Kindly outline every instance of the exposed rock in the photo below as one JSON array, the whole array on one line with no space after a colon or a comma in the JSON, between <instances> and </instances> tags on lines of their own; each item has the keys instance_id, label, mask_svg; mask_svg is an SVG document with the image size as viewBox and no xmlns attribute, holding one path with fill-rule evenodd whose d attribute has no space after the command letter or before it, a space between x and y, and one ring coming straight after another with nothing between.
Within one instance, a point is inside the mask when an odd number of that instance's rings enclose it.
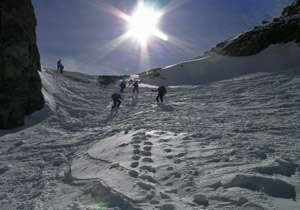
<instances>
[{"instance_id":1,"label":"exposed rock","mask_svg":"<svg viewBox=\"0 0 300 210\"><path fill-rule=\"evenodd\" d=\"M130 77L126 75L117 76L111 75L101 75L99 76L98 77L99 81L101 85L106 86L110 85L111 84L115 83L120 80L124 80Z\"/></svg>"},{"instance_id":2,"label":"exposed rock","mask_svg":"<svg viewBox=\"0 0 300 210\"><path fill-rule=\"evenodd\" d=\"M298 0L298 1L289 6L288 6L285 8L284 9L282 13L282 15L283 17L288 16L297 15L295 14L300 14L300 1Z\"/></svg>"},{"instance_id":3,"label":"exposed rock","mask_svg":"<svg viewBox=\"0 0 300 210\"><path fill-rule=\"evenodd\" d=\"M0 84L0 129L9 129L18 127L24 125L24 115L28 115L37 110L42 108L44 104L44 100L41 90L41 80L38 73L41 70L39 53L36 44L36 36L35 32L36 24L36 20L33 7L30 0L1 0L0 3Z\"/></svg>"},{"instance_id":4,"label":"exposed rock","mask_svg":"<svg viewBox=\"0 0 300 210\"><path fill-rule=\"evenodd\" d=\"M273 19L273 22L269 23L264 21L262 26L257 26L253 29L244 33L237 37L226 41L219 44L214 48L210 51L216 52L220 54L232 56L247 56L256 54L273 44L277 44L286 43L294 41L299 44L300 40L300 0L284 9L281 17Z\"/></svg>"}]
</instances>

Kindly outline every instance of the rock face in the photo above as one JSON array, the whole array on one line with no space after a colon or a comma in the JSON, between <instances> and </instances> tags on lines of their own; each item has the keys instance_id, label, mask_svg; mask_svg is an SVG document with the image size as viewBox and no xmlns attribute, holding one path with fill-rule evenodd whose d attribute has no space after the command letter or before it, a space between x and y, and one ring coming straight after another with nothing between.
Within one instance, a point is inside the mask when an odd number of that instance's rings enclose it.
<instances>
[{"instance_id":1,"label":"rock face","mask_svg":"<svg viewBox=\"0 0 300 210\"><path fill-rule=\"evenodd\" d=\"M41 69L39 52L36 43L36 36L35 32L36 24L36 20L31 0L1 0L0 3L0 129L9 129L18 127L24 125L24 115L28 115L44 106L44 101L41 89L41 80L38 73Z\"/></svg>"},{"instance_id":2,"label":"rock face","mask_svg":"<svg viewBox=\"0 0 300 210\"><path fill-rule=\"evenodd\" d=\"M285 43L293 41L300 43L300 0L296 0L298 1L287 7L283 11L281 17L272 19L274 21L270 23L266 22L261 26L257 26L252 30L246 32L235 38L226 41L219 44L214 48L212 50L224 55L235 56L247 56L256 54L260 52L272 44L276 44Z\"/></svg>"}]
</instances>

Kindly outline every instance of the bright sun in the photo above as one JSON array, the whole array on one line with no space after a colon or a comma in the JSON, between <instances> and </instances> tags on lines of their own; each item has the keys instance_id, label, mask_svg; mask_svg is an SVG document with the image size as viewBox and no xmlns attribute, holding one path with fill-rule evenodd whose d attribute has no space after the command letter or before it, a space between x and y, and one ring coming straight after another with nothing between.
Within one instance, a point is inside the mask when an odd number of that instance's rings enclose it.
<instances>
[{"instance_id":1,"label":"bright sun","mask_svg":"<svg viewBox=\"0 0 300 210\"><path fill-rule=\"evenodd\" d=\"M144 44L147 43L148 38L153 35L158 37L164 40L168 40L168 37L160 31L157 27L157 25L161 16L159 12L155 12L153 9L144 7L144 5L140 4L137 9L133 16L128 18L129 26L129 30L128 34L133 37L137 39L140 43Z\"/></svg>"}]
</instances>

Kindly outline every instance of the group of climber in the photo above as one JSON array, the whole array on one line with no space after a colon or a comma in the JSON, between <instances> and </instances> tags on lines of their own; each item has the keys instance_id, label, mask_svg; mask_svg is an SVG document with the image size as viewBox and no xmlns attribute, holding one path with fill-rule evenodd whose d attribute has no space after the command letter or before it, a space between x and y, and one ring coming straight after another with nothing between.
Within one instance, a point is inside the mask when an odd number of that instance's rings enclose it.
<instances>
[{"instance_id":1,"label":"group of climber","mask_svg":"<svg viewBox=\"0 0 300 210\"><path fill-rule=\"evenodd\" d=\"M123 81L122 81L119 86L120 88L120 93L116 92L113 94L112 95L113 103L112 109L116 108L114 107L119 107L121 103L120 99L122 99L122 97L121 93L124 93L124 90L126 86L126 83ZM158 89L152 89L152 92L158 92L158 94L156 98L156 101L159 102L159 98L161 102L163 102L163 98L164 96L167 92L165 86L159 86ZM138 81L135 81L132 86L133 86L133 93L137 92L138 94L139 92L139 88Z\"/></svg>"},{"instance_id":2,"label":"group of climber","mask_svg":"<svg viewBox=\"0 0 300 210\"><path fill-rule=\"evenodd\" d=\"M119 107L121 103L120 99L122 99L122 98L121 94L124 93L124 89L126 88L126 83L123 81L122 81L119 86L120 87L120 91L113 94L112 95L113 103L112 109L116 108L114 107ZM158 92L158 94L156 98L156 101L159 102L159 98L161 102L163 102L163 98L164 96L167 92L165 86L160 86L158 89L154 90L152 88L152 92ZM61 63L61 59L59 59L57 63L57 71L60 71L60 73L63 73L64 66ZM139 93L139 88L138 81L135 81L132 86L133 86L133 93Z\"/></svg>"},{"instance_id":3,"label":"group of climber","mask_svg":"<svg viewBox=\"0 0 300 210\"><path fill-rule=\"evenodd\" d=\"M120 93L124 93L124 89L126 88L126 84L125 81L122 81L119 86L120 88ZM133 93L137 92L138 93L139 93L138 86L139 88L138 83L138 81L135 81L133 85L132 84L133 88Z\"/></svg>"}]
</instances>

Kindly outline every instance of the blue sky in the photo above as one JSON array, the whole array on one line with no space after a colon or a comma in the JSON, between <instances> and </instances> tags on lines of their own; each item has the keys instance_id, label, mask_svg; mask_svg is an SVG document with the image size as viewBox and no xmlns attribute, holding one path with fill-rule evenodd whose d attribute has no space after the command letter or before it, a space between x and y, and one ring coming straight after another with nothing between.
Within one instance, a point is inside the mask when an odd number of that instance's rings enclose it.
<instances>
[{"instance_id":1,"label":"blue sky","mask_svg":"<svg viewBox=\"0 0 300 210\"><path fill-rule=\"evenodd\" d=\"M220 42L232 37L261 24L262 20L271 21L274 17L279 17L283 8L296 0L161 0L145 1L146 5L150 5L157 10L169 11L160 18L159 29L170 38L166 41L151 36L147 44L147 51L141 50L140 44L132 37L117 43L117 39L128 31L128 22L114 14L112 11L120 11L130 16L136 7L137 0L32 0L37 20L37 41L43 67L56 68L56 62L61 58L67 71L76 71L96 75L103 75L134 74L154 68L170 65L199 56Z\"/></svg>"}]
</instances>

